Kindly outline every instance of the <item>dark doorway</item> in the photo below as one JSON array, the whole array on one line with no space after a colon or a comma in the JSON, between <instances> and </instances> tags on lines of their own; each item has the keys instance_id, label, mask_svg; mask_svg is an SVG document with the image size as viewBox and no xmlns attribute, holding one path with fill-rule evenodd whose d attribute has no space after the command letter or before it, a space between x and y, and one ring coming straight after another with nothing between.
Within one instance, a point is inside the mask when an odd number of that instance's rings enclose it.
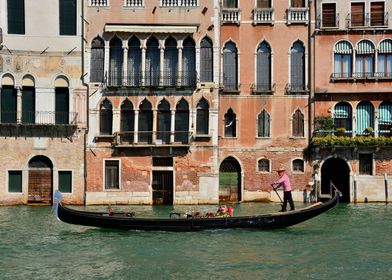
<instances>
[{"instance_id":1,"label":"dark doorway","mask_svg":"<svg viewBox=\"0 0 392 280\"><path fill-rule=\"evenodd\" d=\"M219 171L219 201L225 202L226 201L234 202L241 201L241 168L237 160L232 157L228 157L221 163Z\"/></svg>"},{"instance_id":2,"label":"dark doorway","mask_svg":"<svg viewBox=\"0 0 392 280\"><path fill-rule=\"evenodd\" d=\"M28 203L33 203L52 204L52 180L52 172L53 166L51 161L47 157L43 156L37 156L32 158L29 162L28 188Z\"/></svg>"},{"instance_id":3,"label":"dark doorway","mask_svg":"<svg viewBox=\"0 0 392 280\"><path fill-rule=\"evenodd\" d=\"M153 204L156 205L172 205L173 203L173 172L171 171L154 171L152 172L153 178L152 186L153 192Z\"/></svg>"},{"instance_id":4,"label":"dark doorway","mask_svg":"<svg viewBox=\"0 0 392 280\"><path fill-rule=\"evenodd\" d=\"M330 181L342 192L342 196L339 201L343 202L350 203L350 170L348 165L344 159L338 158L331 158L326 160L321 169L321 194L330 194Z\"/></svg>"}]
</instances>

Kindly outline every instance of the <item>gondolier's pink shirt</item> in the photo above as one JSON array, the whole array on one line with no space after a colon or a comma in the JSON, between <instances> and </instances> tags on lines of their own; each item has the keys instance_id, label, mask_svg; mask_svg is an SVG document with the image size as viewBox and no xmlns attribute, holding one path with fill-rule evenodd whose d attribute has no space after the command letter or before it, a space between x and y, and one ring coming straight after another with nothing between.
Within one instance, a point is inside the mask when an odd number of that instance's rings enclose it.
<instances>
[{"instance_id":1,"label":"gondolier's pink shirt","mask_svg":"<svg viewBox=\"0 0 392 280\"><path fill-rule=\"evenodd\" d=\"M287 174L283 174L283 175L279 180L274 183L274 185L275 183L278 187L283 186L285 192L286 191L290 191L292 190L291 185L289 178Z\"/></svg>"}]
</instances>

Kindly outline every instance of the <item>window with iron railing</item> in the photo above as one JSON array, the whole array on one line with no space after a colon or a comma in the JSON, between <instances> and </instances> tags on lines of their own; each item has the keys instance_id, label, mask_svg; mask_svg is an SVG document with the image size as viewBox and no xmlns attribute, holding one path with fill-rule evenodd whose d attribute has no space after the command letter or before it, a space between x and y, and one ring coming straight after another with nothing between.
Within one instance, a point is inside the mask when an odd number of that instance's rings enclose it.
<instances>
[{"instance_id":1,"label":"window with iron railing","mask_svg":"<svg viewBox=\"0 0 392 280\"><path fill-rule=\"evenodd\" d=\"M109 1L111 0L90 0L90 5L88 6L109 6Z\"/></svg>"},{"instance_id":2,"label":"window with iron railing","mask_svg":"<svg viewBox=\"0 0 392 280\"><path fill-rule=\"evenodd\" d=\"M198 6L198 0L160 0L160 6L163 7L194 7Z\"/></svg>"},{"instance_id":3,"label":"window with iron railing","mask_svg":"<svg viewBox=\"0 0 392 280\"><path fill-rule=\"evenodd\" d=\"M124 6L129 7L143 7L144 5L144 0L125 0L124 2Z\"/></svg>"}]
</instances>

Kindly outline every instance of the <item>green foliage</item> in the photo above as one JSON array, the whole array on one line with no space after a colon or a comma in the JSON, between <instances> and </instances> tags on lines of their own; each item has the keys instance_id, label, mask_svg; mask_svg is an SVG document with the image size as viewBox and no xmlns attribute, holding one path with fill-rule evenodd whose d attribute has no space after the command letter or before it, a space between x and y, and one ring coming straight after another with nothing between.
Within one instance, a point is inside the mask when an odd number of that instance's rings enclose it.
<instances>
[{"instance_id":1,"label":"green foliage","mask_svg":"<svg viewBox=\"0 0 392 280\"><path fill-rule=\"evenodd\" d=\"M352 137L344 136L328 135L324 137L313 137L311 145L313 147L320 147L318 148L329 147L339 146L346 147L357 147L368 146L381 147L392 146L392 137L387 137L381 136L377 138L373 137L360 136Z\"/></svg>"},{"instance_id":2,"label":"green foliage","mask_svg":"<svg viewBox=\"0 0 392 280\"><path fill-rule=\"evenodd\" d=\"M315 128L316 130L327 131L333 131L335 127L333 118L329 117L321 116L315 117L315 121L314 119L315 124Z\"/></svg>"}]
</instances>

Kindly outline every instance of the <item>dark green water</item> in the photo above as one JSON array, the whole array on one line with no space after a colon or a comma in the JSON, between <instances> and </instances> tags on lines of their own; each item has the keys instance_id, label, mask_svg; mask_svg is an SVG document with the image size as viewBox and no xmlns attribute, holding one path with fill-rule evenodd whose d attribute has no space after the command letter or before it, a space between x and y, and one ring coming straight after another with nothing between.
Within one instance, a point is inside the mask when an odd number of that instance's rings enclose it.
<instances>
[{"instance_id":1,"label":"dark green water","mask_svg":"<svg viewBox=\"0 0 392 280\"><path fill-rule=\"evenodd\" d=\"M341 204L336 208L314 219L288 229L275 231L222 230L191 233L180 233L106 230L69 225L57 221L51 212L51 207L0 207L0 279L196 279L373 279L392 279L392 205L378 204ZM248 203L235 206L235 214L266 213L279 208L277 204ZM114 207L115 210L135 211L139 215L166 215L171 210L166 207L143 207ZM211 205L197 208L204 211L215 209ZM183 207L179 209L197 209L193 207Z\"/></svg>"}]
</instances>

